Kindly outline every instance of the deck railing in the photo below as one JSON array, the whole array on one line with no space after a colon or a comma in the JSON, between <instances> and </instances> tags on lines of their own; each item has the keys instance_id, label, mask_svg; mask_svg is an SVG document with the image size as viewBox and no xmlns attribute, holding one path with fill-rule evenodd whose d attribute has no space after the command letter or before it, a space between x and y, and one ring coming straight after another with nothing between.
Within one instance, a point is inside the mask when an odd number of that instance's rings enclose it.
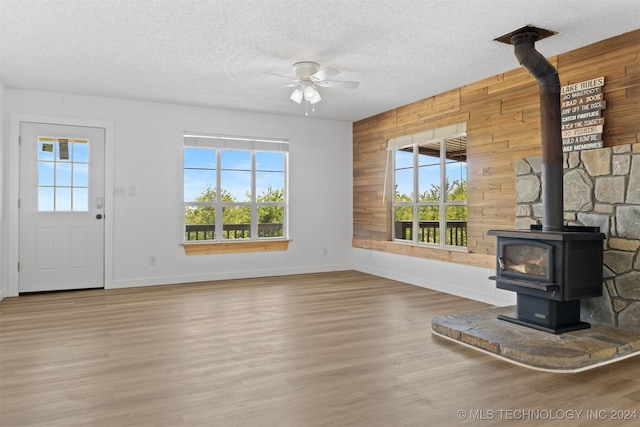
<instances>
[{"instance_id":1,"label":"deck railing","mask_svg":"<svg viewBox=\"0 0 640 427\"><path fill-rule=\"evenodd\" d=\"M446 244L454 246L467 246L467 221L454 220L456 221L446 221ZM418 238L418 242L440 244L440 225L439 221L419 221ZM412 221L396 221L395 226L395 239L413 241L413 225Z\"/></svg>"},{"instance_id":2,"label":"deck railing","mask_svg":"<svg viewBox=\"0 0 640 427\"><path fill-rule=\"evenodd\" d=\"M446 221L446 244L454 246L467 246L467 221ZM185 228L185 241L215 240L215 225L211 224L188 224ZM419 221L418 242L440 244L440 225L438 221ZM250 239L250 224L224 224L222 240L233 239ZM271 223L267 224L259 224L258 229L258 238L283 237L283 225L280 223ZM395 239L413 241L413 223L410 221L396 221L395 226Z\"/></svg>"},{"instance_id":3,"label":"deck railing","mask_svg":"<svg viewBox=\"0 0 640 427\"><path fill-rule=\"evenodd\" d=\"M211 240L215 240L215 230L216 228L214 224L187 224L185 227L185 241ZM250 232L250 224L223 224L222 240L231 239L248 239L251 237ZM258 224L258 238L284 237L282 223Z\"/></svg>"}]
</instances>

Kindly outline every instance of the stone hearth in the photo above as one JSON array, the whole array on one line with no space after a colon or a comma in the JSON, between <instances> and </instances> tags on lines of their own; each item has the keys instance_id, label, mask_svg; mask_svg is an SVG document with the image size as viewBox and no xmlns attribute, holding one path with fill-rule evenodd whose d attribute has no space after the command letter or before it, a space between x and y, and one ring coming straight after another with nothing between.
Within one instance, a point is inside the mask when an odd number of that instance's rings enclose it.
<instances>
[{"instance_id":1,"label":"stone hearth","mask_svg":"<svg viewBox=\"0 0 640 427\"><path fill-rule=\"evenodd\" d=\"M432 320L432 332L438 335L483 351L500 358L532 369L563 373L575 373L618 361L631 357L640 357L640 332L601 324L592 323L592 328L556 335L496 319L498 314L515 315L515 307L503 307L485 310L437 317Z\"/></svg>"}]
</instances>

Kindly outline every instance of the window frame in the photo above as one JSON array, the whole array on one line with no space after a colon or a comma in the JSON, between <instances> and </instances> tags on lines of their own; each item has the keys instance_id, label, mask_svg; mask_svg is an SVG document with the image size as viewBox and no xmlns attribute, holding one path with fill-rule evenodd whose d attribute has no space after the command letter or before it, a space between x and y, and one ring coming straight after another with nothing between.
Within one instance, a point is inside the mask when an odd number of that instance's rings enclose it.
<instances>
[{"instance_id":1,"label":"window frame","mask_svg":"<svg viewBox=\"0 0 640 427\"><path fill-rule=\"evenodd\" d=\"M280 242L289 240L289 222L288 181L289 159L288 140L273 138L262 138L185 132L183 140L182 161L182 203L183 207L182 224L182 243L187 253L212 253L237 251L237 249L232 250L216 249L217 250L204 249L186 250L194 245L222 245L227 248L231 245L236 248L238 244L245 244L249 251L253 248L260 250L280 250L281 245L265 245L261 243L271 241ZM185 148L207 149L215 151L215 171L216 177L214 186L217 195L222 195L222 153L234 151L250 153L251 163L249 172L251 177L249 201L224 201L218 196L212 202L185 201L185 173L189 168L185 167ZM265 171L259 169L256 160L257 154L262 152L279 152L283 154L283 170L274 172L283 172L283 202L257 202L258 173ZM186 219L187 207L213 207L215 210L214 239L188 240ZM225 225L223 211L227 207L250 207L249 238L224 238ZM282 207L283 211L282 236L259 237L259 208L270 206Z\"/></svg>"},{"instance_id":2,"label":"window frame","mask_svg":"<svg viewBox=\"0 0 640 427\"><path fill-rule=\"evenodd\" d=\"M38 155L36 161L36 213L41 214L85 214L90 211L91 175L90 163L91 153L90 139L83 138L41 136L37 137ZM69 166L69 181L67 185L58 183L59 175L58 171L61 166ZM69 209L59 208L59 202L64 197L58 195L58 190L69 190ZM76 160L76 148L75 144L87 144L86 160ZM51 209L44 208L43 198L41 190L50 189L52 193ZM46 164L51 170L51 183L45 184L42 175L42 169ZM51 158L40 157L44 144L51 145ZM62 159L61 148L62 143L67 144L67 159ZM77 184L76 175L86 176L86 184ZM76 172L75 165L87 167L84 174ZM82 190L86 191L86 197L79 198L74 190ZM78 199L87 203L77 202ZM77 203L82 203L79 209Z\"/></svg>"},{"instance_id":3,"label":"window frame","mask_svg":"<svg viewBox=\"0 0 640 427\"><path fill-rule=\"evenodd\" d=\"M447 180L447 141L458 138L466 138L466 122L396 138L389 140L387 148L392 166L391 183L392 194L391 199L391 240L400 243L406 243L435 248L464 250L468 250L468 239L465 245L455 245L447 244L447 221L446 217L447 207L458 206L468 206L468 199L463 201L447 200L447 193L441 190L446 188ZM433 206L438 208L439 243L433 243L420 241L419 232L413 232L410 240L396 237L396 208L401 207L412 207L412 230L419 230L420 225L419 208ZM419 181L420 175L419 146L439 142L439 184L440 192L438 201L419 201ZM396 153L400 150L407 151L408 147L412 147L412 165L413 175L411 201L397 201L395 192L397 175L396 160ZM468 174L465 178L465 186L468 181ZM468 222L468 207L467 209L467 224Z\"/></svg>"}]
</instances>

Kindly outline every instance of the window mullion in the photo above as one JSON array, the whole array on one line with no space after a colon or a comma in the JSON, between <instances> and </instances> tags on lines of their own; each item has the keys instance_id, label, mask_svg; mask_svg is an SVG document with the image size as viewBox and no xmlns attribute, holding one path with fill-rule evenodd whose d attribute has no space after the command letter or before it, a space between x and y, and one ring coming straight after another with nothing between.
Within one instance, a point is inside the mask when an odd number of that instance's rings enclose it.
<instances>
[{"instance_id":1,"label":"window mullion","mask_svg":"<svg viewBox=\"0 0 640 427\"><path fill-rule=\"evenodd\" d=\"M221 177L222 176L221 165L222 150L216 148L216 187L215 210L215 241L222 241L224 223L223 222L222 193Z\"/></svg>"},{"instance_id":2,"label":"window mullion","mask_svg":"<svg viewBox=\"0 0 640 427\"><path fill-rule=\"evenodd\" d=\"M258 213L257 200L256 189L257 185L256 180L256 152L253 150L251 153L251 193L250 198L251 204L250 215L251 219L250 232L251 239L256 240L258 239Z\"/></svg>"},{"instance_id":3,"label":"window mullion","mask_svg":"<svg viewBox=\"0 0 640 427\"><path fill-rule=\"evenodd\" d=\"M289 199L289 178L288 180L289 172L288 173L289 165L289 157L288 152L284 157L284 178L283 207L283 236L289 236L289 206L290 208Z\"/></svg>"},{"instance_id":4,"label":"window mullion","mask_svg":"<svg viewBox=\"0 0 640 427\"><path fill-rule=\"evenodd\" d=\"M390 181L390 186L386 190L391 192L390 198L391 204L391 240L394 241L397 239L396 232L396 209L397 205L396 194L395 188L396 189L397 176L396 163L396 150L393 150L391 156L390 163L392 170Z\"/></svg>"},{"instance_id":5,"label":"window mullion","mask_svg":"<svg viewBox=\"0 0 640 427\"><path fill-rule=\"evenodd\" d=\"M419 243L420 228L419 209L418 205L419 203L419 176L420 172L419 167L419 145L417 144L413 146L413 192L413 206L412 208L413 212L412 231L413 229L412 242L415 243Z\"/></svg>"},{"instance_id":6,"label":"window mullion","mask_svg":"<svg viewBox=\"0 0 640 427\"><path fill-rule=\"evenodd\" d=\"M446 139L442 138L440 146L440 195L439 206L440 238L440 246L446 246L446 208L445 204L446 196Z\"/></svg>"},{"instance_id":7,"label":"window mullion","mask_svg":"<svg viewBox=\"0 0 640 427\"><path fill-rule=\"evenodd\" d=\"M57 211L57 189L58 185L57 183L58 167L58 163L56 157L57 154L59 157L59 146L56 139L56 143L54 151L54 155L53 159L54 169L53 174L54 172L53 189L53 199L54 205L52 210Z\"/></svg>"}]
</instances>

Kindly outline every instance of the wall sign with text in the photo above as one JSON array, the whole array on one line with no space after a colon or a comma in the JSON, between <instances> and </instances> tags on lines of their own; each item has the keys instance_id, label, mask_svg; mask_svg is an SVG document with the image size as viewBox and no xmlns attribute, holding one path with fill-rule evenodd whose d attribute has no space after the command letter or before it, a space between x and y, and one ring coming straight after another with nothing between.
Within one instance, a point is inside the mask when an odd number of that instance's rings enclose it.
<instances>
[{"instance_id":1,"label":"wall sign with text","mask_svg":"<svg viewBox=\"0 0 640 427\"><path fill-rule=\"evenodd\" d=\"M602 88L604 84L604 76L561 87L561 116L563 152L567 152L599 148L603 147L602 137L604 120L601 116L601 112L606 106L606 102L603 98Z\"/></svg>"}]
</instances>

